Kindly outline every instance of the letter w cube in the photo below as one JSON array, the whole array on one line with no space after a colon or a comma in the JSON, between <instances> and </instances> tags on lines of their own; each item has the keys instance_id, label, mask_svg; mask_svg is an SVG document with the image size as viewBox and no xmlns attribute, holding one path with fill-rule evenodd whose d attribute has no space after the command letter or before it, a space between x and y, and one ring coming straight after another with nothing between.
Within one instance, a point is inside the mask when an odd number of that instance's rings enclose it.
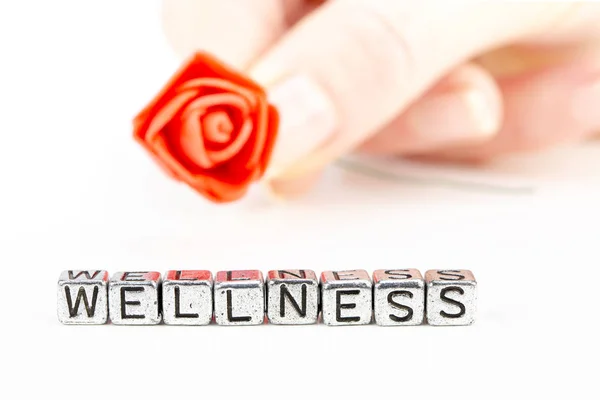
<instances>
[{"instance_id":1,"label":"letter w cube","mask_svg":"<svg viewBox=\"0 0 600 400\"><path fill-rule=\"evenodd\" d=\"M68 270L61 273L58 281L57 302L58 318L61 323L66 324L105 324L108 319L108 298L107 294L108 282L108 272L103 270Z\"/></svg>"}]
</instances>

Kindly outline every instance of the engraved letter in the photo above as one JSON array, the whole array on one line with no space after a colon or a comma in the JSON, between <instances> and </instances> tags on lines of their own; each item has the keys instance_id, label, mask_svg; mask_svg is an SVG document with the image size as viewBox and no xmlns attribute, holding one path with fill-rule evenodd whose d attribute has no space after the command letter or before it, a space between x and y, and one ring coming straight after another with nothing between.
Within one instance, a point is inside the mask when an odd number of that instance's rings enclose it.
<instances>
[{"instance_id":1,"label":"engraved letter","mask_svg":"<svg viewBox=\"0 0 600 400\"><path fill-rule=\"evenodd\" d=\"M406 315L403 317L399 317L390 313L389 318L396 322L406 322L412 319L413 315L413 309L410 307L396 302L394 299L395 296L404 296L409 298L413 298L413 293L409 291L401 290L397 290L389 293L387 297L388 303L393 307L402 310L406 310Z\"/></svg>"},{"instance_id":2,"label":"engraved letter","mask_svg":"<svg viewBox=\"0 0 600 400\"><path fill-rule=\"evenodd\" d=\"M446 297L447 292L457 292L462 295L464 294L464 290L462 288L455 286L447 287L442 289L440 294L440 298L445 302L452 304L459 307L460 311L455 314L446 313L445 311L440 311L440 315L447 318L460 318L465 314L466 310L464 305L460 302L456 300Z\"/></svg>"},{"instance_id":3,"label":"engraved letter","mask_svg":"<svg viewBox=\"0 0 600 400\"><path fill-rule=\"evenodd\" d=\"M143 287L120 287L121 313L121 319L142 319L146 316L142 314L127 314L126 305L141 305L140 301L126 301L125 296L126 292L141 292L145 291Z\"/></svg>"},{"instance_id":4,"label":"engraved letter","mask_svg":"<svg viewBox=\"0 0 600 400\"><path fill-rule=\"evenodd\" d=\"M337 322L356 322L360 321L360 317L356 316L352 317L342 317L341 314L342 309L352 309L356 308L356 303L347 303L341 304L341 297L344 295L356 295L360 294L360 290L337 290L336 293L336 318Z\"/></svg>"},{"instance_id":5,"label":"engraved letter","mask_svg":"<svg viewBox=\"0 0 600 400\"><path fill-rule=\"evenodd\" d=\"M175 317L180 318L197 318L200 316L196 313L181 313L180 310L180 288L177 286L174 287L175 303Z\"/></svg>"},{"instance_id":6,"label":"engraved letter","mask_svg":"<svg viewBox=\"0 0 600 400\"><path fill-rule=\"evenodd\" d=\"M438 275L440 275L440 280L456 280L456 281L465 279L464 275L460 274L460 271L456 270L444 270L438 272Z\"/></svg>"},{"instance_id":7,"label":"engraved letter","mask_svg":"<svg viewBox=\"0 0 600 400\"><path fill-rule=\"evenodd\" d=\"M73 318L77 316L79 307L82 299L86 310L86 312L88 317L93 317L95 312L96 303L99 291L98 286L94 286L93 290L91 306L88 301L86 292L84 287L80 287L77 294L75 304L73 307L72 300L69 286L65 286L65 294L70 317Z\"/></svg>"},{"instance_id":8,"label":"engraved letter","mask_svg":"<svg viewBox=\"0 0 600 400\"><path fill-rule=\"evenodd\" d=\"M301 308L298 304L289 291L285 285L281 285L280 294L280 316L285 318L285 297L287 296L291 304L298 314L302 317L306 317L307 297L307 289L306 284L302 284L301 291Z\"/></svg>"},{"instance_id":9,"label":"engraved letter","mask_svg":"<svg viewBox=\"0 0 600 400\"><path fill-rule=\"evenodd\" d=\"M227 297L227 317L229 322L244 322L251 321L251 317L249 316L233 316L232 296L232 292L229 288L226 293Z\"/></svg>"}]
</instances>

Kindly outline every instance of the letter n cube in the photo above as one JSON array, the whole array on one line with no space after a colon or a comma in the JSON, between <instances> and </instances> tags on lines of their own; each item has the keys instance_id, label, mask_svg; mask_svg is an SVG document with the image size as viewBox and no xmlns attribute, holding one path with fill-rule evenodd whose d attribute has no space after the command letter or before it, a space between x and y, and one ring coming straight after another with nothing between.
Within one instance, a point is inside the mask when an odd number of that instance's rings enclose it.
<instances>
[{"instance_id":1,"label":"letter n cube","mask_svg":"<svg viewBox=\"0 0 600 400\"><path fill-rule=\"evenodd\" d=\"M313 324L317 322L319 309L319 283L315 272L310 270L275 270L269 271L266 285L267 291L267 316L271 324L288 324L292 325L309 324Z\"/></svg>"}]
</instances>

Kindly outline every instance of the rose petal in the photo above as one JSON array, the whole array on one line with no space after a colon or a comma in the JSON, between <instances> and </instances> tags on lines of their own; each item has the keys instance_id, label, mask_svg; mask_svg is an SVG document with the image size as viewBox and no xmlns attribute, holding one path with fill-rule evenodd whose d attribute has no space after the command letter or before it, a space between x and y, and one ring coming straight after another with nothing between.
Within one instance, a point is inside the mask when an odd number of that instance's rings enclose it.
<instances>
[{"instance_id":1,"label":"rose petal","mask_svg":"<svg viewBox=\"0 0 600 400\"><path fill-rule=\"evenodd\" d=\"M215 143L224 144L230 140L235 128L231 119L227 113L223 111L216 112L213 112L208 114L202 118L202 126L205 137L208 141Z\"/></svg>"},{"instance_id":2,"label":"rose petal","mask_svg":"<svg viewBox=\"0 0 600 400\"><path fill-rule=\"evenodd\" d=\"M172 170L170 168L160 156L158 156L154 150L147 142L137 139L140 144L147 150L150 156L164 173L171 178L176 180L180 180L178 175Z\"/></svg>"},{"instance_id":3,"label":"rose petal","mask_svg":"<svg viewBox=\"0 0 600 400\"><path fill-rule=\"evenodd\" d=\"M178 144L185 156L193 163L200 167L208 169L214 167L214 163L208 155L205 146L203 136L203 130L199 119L193 118L188 118L182 121L180 135L176 138L172 138L172 140L178 140Z\"/></svg>"},{"instance_id":4,"label":"rose petal","mask_svg":"<svg viewBox=\"0 0 600 400\"><path fill-rule=\"evenodd\" d=\"M192 175L186 167L182 165L180 161L175 158L171 152L170 147L163 136L157 135L150 144L150 150L156 157L160 159L166 168L174 174L181 180L189 184L194 183L196 179L192 179Z\"/></svg>"},{"instance_id":5,"label":"rose petal","mask_svg":"<svg viewBox=\"0 0 600 400\"><path fill-rule=\"evenodd\" d=\"M206 76L206 60L210 58L209 62L214 64L218 61L204 53L198 52L184 62L173 75L166 84L162 87L160 91L153 99L134 119L134 124L135 134L138 135L140 130L149 123L149 119L154 115L169 101L177 94L176 88L180 87L181 84L186 82L199 76ZM211 70L214 74L214 66Z\"/></svg>"},{"instance_id":6,"label":"rose petal","mask_svg":"<svg viewBox=\"0 0 600 400\"><path fill-rule=\"evenodd\" d=\"M250 112L250 107L244 100L242 97L232 93L222 93L218 94L213 94L200 97L189 103L182 115L182 118L186 119L192 116L189 113L193 113L200 118L210 106L219 106L223 107L228 106L238 109L242 112L244 116L248 115Z\"/></svg>"},{"instance_id":7,"label":"rose petal","mask_svg":"<svg viewBox=\"0 0 600 400\"><path fill-rule=\"evenodd\" d=\"M199 91L189 90L177 95L160 110L157 113L152 119L144 135L148 140L152 140L152 137L159 133L163 128L188 102L199 94Z\"/></svg>"},{"instance_id":8,"label":"rose petal","mask_svg":"<svg viewBox=\"0 0 600 400\"><path fill-rule=\"evenodd\" d=\"M197 52L194 59L195 62L210 70L210 72L198 76L204 76L206 77L210 76L234 83L257 94L264 94L264 89L254 81L222 62L210 54L205 52Z\"/></svg>"},{"instance_id":9,"label":"rose petal","mask_svg":"<svg viewBox=\"0 0 600 400\"><path fill-rule=\"evenodd\" d=\"M221 163L230 159L240 152L241 148L246 144L252 132L254 125L251 120L247 119L244 123L236 137L232 143L223 150L215 151L208 151L208 157L216 164Z\"/></svg>"},{"instance_id":10,"label":"rose petal","mask_svg":"<svg viewBox=\"0 0 600 400\"><path fill-rule=\"evenodd\" d=\"M197 78L186 82L179 87L177 91L210 89L216 89L242 96L248 103L251 107L255 107L256 104L257 94L247 89L232 82L214 78Z\"/></svg>"},{"instance_id":11,"label":"rose petal","mask_svg":"<svg viewBox=\"0 0 600 400\"><path fill-rule=\"evenodd\" d=\"M208 151L208 157L211 162L210 167L228 160L236 155L246 143L251 135L254 125L248 116L249 108L242 97L231 93L221 93L201 97L189 103L181 117L186 121L192 120L197 121L201 118L202 114L211 106L221 106L219 107L229 106L234 108L242 113L242 118L245 118L244 123L237 134L234 133L235 137L232 143L223 149L216 151ZM200 165L209 168L204 159L191 158L192 160L203 161ZM196 126L196 123L185 124L190 129ZM192 145L192 142L183 144L186 146ZM202 151L205 151L204 142ZM193 150L190 154L193 154Z\"/></svg>"},{"instance_id":12,"label":"rose petal","mask_svg":"<svg viewBox=\"0 0 600 400\"><path fill-rule=\"evenodd\" d=\"M236 200L242 197L248 191L248 185L251 181L248 179L251 177L249 173L244 179L239 179L235 182L227 182L211 177L205 180L205 189L213 194L214 197L218 198L220 202L227 202Z\"/></svg>"}]
</instances>

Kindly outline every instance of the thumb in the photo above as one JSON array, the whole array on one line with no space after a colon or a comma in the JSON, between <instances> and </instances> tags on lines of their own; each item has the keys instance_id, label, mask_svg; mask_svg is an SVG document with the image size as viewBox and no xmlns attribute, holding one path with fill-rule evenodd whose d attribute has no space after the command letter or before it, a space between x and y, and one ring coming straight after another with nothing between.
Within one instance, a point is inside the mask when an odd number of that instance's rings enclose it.
<instances>
[{"instance_id":1,"label":"thumb","mask_svg":"<svg viewBox=\"0 0 600 400\"><path fill-rule=\"evenodd\" d=\"M462 3L429 1L419 2L405 2L382 0L338 0L329 2L309 15L291 30L254 65L250 72L255 79L269 87L273 102L280 111L281 127L271 163L266 175L267 179L292 179L317 171L341 155L353 149L396 117L412 102L455 66L489 49L517 41L534 38L551 31L557 37L582 25L584 21L594 22L586 8L595 8L594 15L598 15L598 6L568 4Z\"/></svg>"}]
</instances>

